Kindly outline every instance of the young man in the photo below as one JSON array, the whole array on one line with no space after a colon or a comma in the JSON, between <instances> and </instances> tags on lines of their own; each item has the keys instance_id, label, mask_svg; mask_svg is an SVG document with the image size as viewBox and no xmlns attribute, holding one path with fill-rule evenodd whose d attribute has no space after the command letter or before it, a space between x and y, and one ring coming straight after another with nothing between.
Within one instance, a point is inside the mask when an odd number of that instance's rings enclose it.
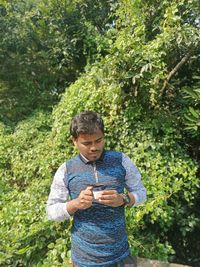
<instances>
[{"instance_id":1,"label":"young man","mask_svg":"<svg viewBox=\"0 0 200 267\"><path fill-rule=\"evenodd\" d=\"M132 207L142 203L146 198L146 191L141 180L141 175L136 167L125 153L104 150L104 124L99 114L92 111L86 111L79 114L73 118L70 127L73 142L80 154L61 165L55 174L47 204L47 213L50 220L60 221L73 217L72 238L72 261L74 267L111 267L124 266L135 267L136 264L130 255L125 223L124 206ZM128 193L124 193L125 188Z\"/></svg>"}]
</instances>

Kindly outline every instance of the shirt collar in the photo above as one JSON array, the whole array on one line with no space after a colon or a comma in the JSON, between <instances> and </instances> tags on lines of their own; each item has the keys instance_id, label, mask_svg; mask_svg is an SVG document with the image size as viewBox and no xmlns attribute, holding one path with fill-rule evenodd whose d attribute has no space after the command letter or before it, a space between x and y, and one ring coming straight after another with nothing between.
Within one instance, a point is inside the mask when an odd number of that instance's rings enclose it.
<instances>
[{"instance_id":1,"label":"shirt collar","mask_svg":"<svg viewBox=\"0 0 200 267\"><path fill-rule=\"evenodd\" d=\"M82 161L86 164L90 162L89 160L80 153L79 156Z\"/></svg>"}]
</instances>

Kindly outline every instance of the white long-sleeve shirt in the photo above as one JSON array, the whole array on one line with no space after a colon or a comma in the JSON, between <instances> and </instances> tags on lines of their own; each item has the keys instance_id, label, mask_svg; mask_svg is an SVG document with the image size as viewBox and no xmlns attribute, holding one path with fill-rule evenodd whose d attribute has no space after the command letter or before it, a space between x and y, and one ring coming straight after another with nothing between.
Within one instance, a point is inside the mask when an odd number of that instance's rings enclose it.
<instances>
[{"instance_id":1,"label":"white long-sleeve shirt","mask_svg":"<svg viewBox=\"0 0 200 267\"><path fill-rule=\"evenodd\" d=\"M63 163L58 169L55 174L51 187L50 193L48 199L46 208L47 214L49 220L62 221L71 217L67 211L67 202L69 199L69 191L64 182L64 178L66 173L66 163ZM135 202L134 206L138 205L142 203L146 200L146 190L142 182L140 173L129 157L122 152L122 164L126 171L125 179L126 189L135 197Z\"/></svg>"}]
</instances>

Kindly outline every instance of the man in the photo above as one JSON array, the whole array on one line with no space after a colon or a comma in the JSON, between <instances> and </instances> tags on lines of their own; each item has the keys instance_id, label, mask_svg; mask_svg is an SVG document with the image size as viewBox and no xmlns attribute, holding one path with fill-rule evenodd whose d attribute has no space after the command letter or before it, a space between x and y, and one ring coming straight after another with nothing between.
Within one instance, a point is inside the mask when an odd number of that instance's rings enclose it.
<instances>
[{"instance_id":1,"label":"man","mask_svg":"<svg viewBox=\"0 0 200 267\"><path fill-rule=\"evenodd\" d=\"M60 221L73 217L72 238L72 261L74 267L98 267L137 266L130 254L129 249L125 223L124 206L130 207L135 206L146 200L146 190L142 183L140 174L138 170L129 158L124 153L106 150L104 150L104 124L99 114L92 111L86 111L79 114L73 118L70 127L73 142L80 154L61 165L55 174L47 204L47 213L50 220ZM124 194L124 188L128 193Z\"/></svg>"}]
</instances>

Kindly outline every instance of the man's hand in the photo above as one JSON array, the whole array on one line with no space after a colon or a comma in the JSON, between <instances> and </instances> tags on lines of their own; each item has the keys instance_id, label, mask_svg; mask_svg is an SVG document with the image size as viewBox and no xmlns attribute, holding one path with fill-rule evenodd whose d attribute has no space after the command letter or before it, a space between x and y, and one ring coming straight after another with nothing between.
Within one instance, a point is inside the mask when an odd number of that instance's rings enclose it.
<instances>
[{"instance_id":1,"label":"man's hand","mask_svg":"<svg viewBox=\"0 0 200 267\"><path fill-rule=\"evenodd\" d=\"M88 186L85 190L82 190L78 197L78 198L72 200L67 202L67 210L70 215L73 215L76 211L80 209L83 210L91 207L92 206L93 194L92 190L93 188L92 186Z\"/></svg>"},{"instance_id":2,"label":"man's hand","mask_svg":"<svg viewBox=\"0 0 200 267\"><path fill-rule=\"evenodd\" d=\"M98 201L102 204L107 205L113 207L117 207L123 205L123 198L121 194L120 194L115 190L104 190L101 195L98 199Z\"/></svg>"},{"instance_id":3,"label":"man's hand","mask_svg":"<svg viewBox=\"0 0 200 267\"><path fill-rule=\"evenodd\" d=\"M81 191L81 193L80 193L78 198L77 199L77 208L80 209L86 209L92 206L93 194L92 190L93 188L92 186L88 186L85 190Z\"/></svg>"}]
</instances>

